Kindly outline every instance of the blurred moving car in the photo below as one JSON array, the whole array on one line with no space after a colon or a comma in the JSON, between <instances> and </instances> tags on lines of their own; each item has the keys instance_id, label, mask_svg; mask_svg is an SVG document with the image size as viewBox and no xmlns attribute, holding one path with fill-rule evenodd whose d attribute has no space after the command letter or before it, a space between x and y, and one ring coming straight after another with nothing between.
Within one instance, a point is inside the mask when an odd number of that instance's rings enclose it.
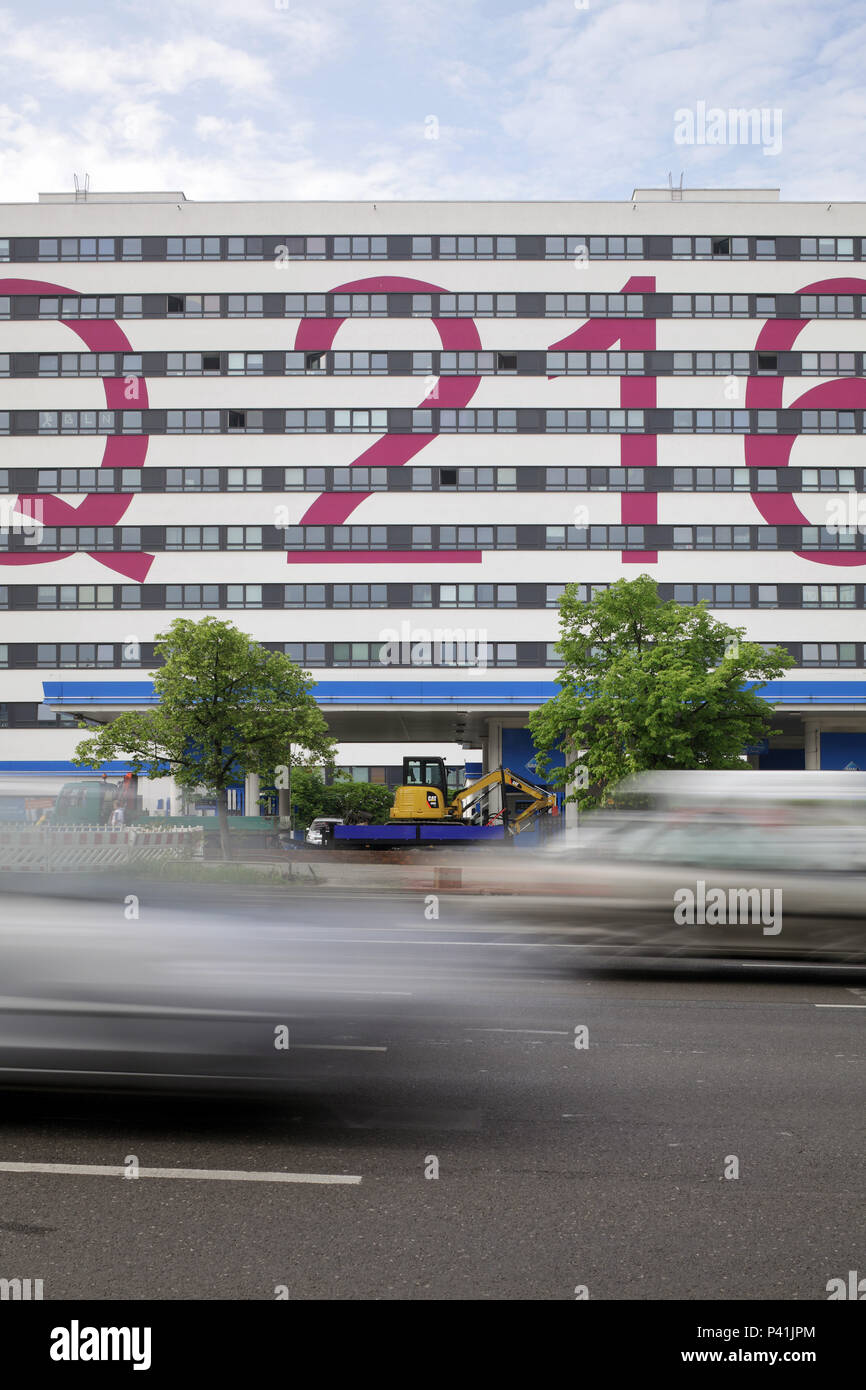
<instances>
[{"instance_id":1,"label":"blurred moving car","mask_svg":"<svg viewBox=\"0 0 866 1390\"><path fill-rule=\"evenodd\" d=\"M429 934L422 915L416 929L401 926L395 942L380 939L384 904L373 895L331 898L296 891L287 898L266 887L252 899L247 883L163 883L157 875L142 884L148 905L140 917L125 915L130 878L124 872L93 875L0 875L0 1089L13 1086L208 1091L215 1089L352 1088L358 1078L380 1083L386 1061L389 1075L419 1077L440 1065L428 1042L431 1026L464 1037L466 1013L474 1025L494 1023L502 1002L491 998L485 952L473 970L464 950L435 950L435 970L419 947ZM397 902L392 916L401 923L406 910Z\"/></svg>"},{"instance_id":2,"label":"blurred moving car","mask_svg":"<svg viewBox=\"0 0 866 1390\"><path fill-rule=\"evenodd\" d=\"M644 955L780 957L866 964L866 773L764 773L745 771L643 774L620 785L612 808L582 816L577 846L536 855L531 873L526 862L498 865L498 877L512 888L521 876L534 903L524 911L568 938L598 950Z\"/></svg>"}]
</instances>

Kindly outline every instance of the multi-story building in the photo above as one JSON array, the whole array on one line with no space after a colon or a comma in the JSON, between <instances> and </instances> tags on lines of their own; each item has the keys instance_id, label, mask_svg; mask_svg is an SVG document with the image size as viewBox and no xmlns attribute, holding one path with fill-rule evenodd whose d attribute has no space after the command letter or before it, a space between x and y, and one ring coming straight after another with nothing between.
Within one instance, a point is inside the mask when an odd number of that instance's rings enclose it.
<instances>
[{"instance_id":1,"label":"multi-story building","mask_svg":"<svg viewBox=\"0 0 866 1390\"><path fill-rule=\"evenodd\" d=\"M527 763L526 713L555 690L557 597L568 580L590 592L624 575L652 574L668 597L709 606L758 641L787 646L797 665L768 691L784 736L761 759L766 766L866 767L866 451L860 441L866 429L866 204L781 203L775 190L638 191L624 203L191 203L181 193L48 195L0 211L0 492L3 506L0 772L11 778L40 771L67 777L77 709L100 715L148 699L153 638L177 613L225 615L310 668L348 763L381 777L401 746L481 749L488 762Z\"/></svg>"}]
</instances>

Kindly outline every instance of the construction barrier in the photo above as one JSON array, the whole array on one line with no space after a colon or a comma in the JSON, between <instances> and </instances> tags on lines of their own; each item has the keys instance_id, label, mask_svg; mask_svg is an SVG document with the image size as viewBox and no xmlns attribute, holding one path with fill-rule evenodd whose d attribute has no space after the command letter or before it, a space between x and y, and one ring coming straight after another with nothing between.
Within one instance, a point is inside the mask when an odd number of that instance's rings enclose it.
<instances>
[{"instance_id":1,"label":"construction barrier","mask_svg":"<svg viewBox=\"0 0 866 1390\"><path fill-rule=\"evenodd\" d=\"M184 860L203 857L203 830L196 828L153 829L137 826L112 828L79 826L65 827L16 828L0 827L0 871L47 872L64 872L168 860Z\"/></svg>"}]
</instances>

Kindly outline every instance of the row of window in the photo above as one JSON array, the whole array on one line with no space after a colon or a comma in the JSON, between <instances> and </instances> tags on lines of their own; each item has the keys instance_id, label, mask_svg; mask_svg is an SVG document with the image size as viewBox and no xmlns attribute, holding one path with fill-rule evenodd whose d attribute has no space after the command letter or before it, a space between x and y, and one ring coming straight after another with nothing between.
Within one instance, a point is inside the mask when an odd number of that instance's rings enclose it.
<instances>
[{"instance_id":1,"label":"row of window","mask_svg":"<svg viewBox=\"0 0 866 1390\"><path fill-rule=\"evenodd\" d=\"M447 409L252 409L139 410L29 410L0 412L0 434L28 435L205 434L299 434L350 433L371 434L520 433L745 434L860 434L866 432L866 412L860 410L688 409Z\"/></svg>"},{"instance_id":2,"label":"row of window","mask_svg":"<svg viewBox=\"0 0 866 1390\"><path fill-rule=\"evenodd\" d=\"M501 491L608 492L749 492L866 491L866 468L853 468L643 467L377 467L354 465L347 467L284 467L82 468L0 469L0 494L122 492L166 493L185 492L321 492L450 491L483 492Z\"/></svg>"},{"instance_id":3,"label":"row of window","mask_svg":"<svg viewBox=\"0 0 866 1390\"><path fill-rule=\"evenodd\" d=\"M273 260L278 265L293 260L512 260L516 259L577 260L811 260L848 261L866 259L866 239L850 237L801 237L582 235L523 236L450 234L442 236L373 235L329 236L229 236L0 238L0 261L33 262L56 262Z\"/></svg>"},{"instance_id":4,"label":"row of window","mask_svg":"<svg viewBox=\"0 0 866 1390\"><path fill-rule=\"evenodd\" d=\"M248 351L120 353L0 353L0 377L99 377L356 375L361 376L482 376L487 375L668 376L859 376L866 375L866 354L849 352L687 351L603 351L581 352L543 351L288 351Z\"/></svg>"},{"instance_id":5,"label":"row of window","mask_svg":"<svg viewBox=\"0 0 866 1390\"><path fill-rule=\"evenodd\" d=\"M471 629L418 629L406 637L366 642L262 642L268 650L281 651L304 667L438 667L461 666L528 667L559 666L563 663L554 643L528 642L488 642L484 631ZM158 667L161 663L154 653L153 644L124 643L78 643L0 644L0 669L111 669ZM759 645L769 650L778 645L792 654L797 666L864 667L864 644L852 642L832 643L763 642Z\"/></svg>"},{"instance_id":6,"label":"row of window","mask_svg":"<svg viewBox=\"0 0 866 1390\"><path fill-rule=\"evenodd\" d=\"M552 525L448 525L254 526L223 526L213 525L121 527L33 526L33 535L0 527L0 550L15 552L223 551L328 550L362 551L547 550L576 549L619 550L857 550L866 550L866 528L857 524L833 526L736 526L604 525L576 526Z\"/></svg>"},{"instance_id":7,"label":"row of window","mask_svg":"<svg viewBox=\"0 0 866 1390\"><path fill-rule=\"evenodd\" d=\"M637 319L706 318L854 319L866 316L866 297L858 295L738 294L644 294L602 293L548 294L524 293L472 293L410 294L406 293L250 294L168 294L42 297L22 295L0 297L0 319L34 320L205 318L317 317L322 318L420 317L631 318Z\"/></svg>"},{"instance_id":8,"label":"row of window","mask_svg":"<svg viewBox=\"0 0 866 1390\"><path fill-rule=\"evenodd\" d=\"M471 609L556 608L566 586L561 583L351 583L111 585L0 585L0 610L67 610L260 609L349 609L464 608ZM800 584L660 583L660 597L685 604L706 603L714 609L852 609L866 607L866 587L862 584ZM610 586L606 583L578 584L578 597L587 602Z\"/></svg>"}]
</instances>

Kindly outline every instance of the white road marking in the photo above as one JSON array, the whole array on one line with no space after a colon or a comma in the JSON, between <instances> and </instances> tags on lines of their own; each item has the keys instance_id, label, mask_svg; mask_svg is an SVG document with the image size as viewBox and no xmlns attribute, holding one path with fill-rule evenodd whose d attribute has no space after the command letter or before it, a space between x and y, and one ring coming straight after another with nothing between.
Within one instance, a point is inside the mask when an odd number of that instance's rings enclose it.
<instances>
[{"instance_id":1,"label":"white road marking","mask_svg":"<svg viewBox=\"0 0 866 1390\"><path fill-rule=\"evenodd\" d=\"M866 1009L866 1004L815 1004L814 1007L821 1009L850 1009L854 1010L861 1009Z\"/></svg>"},{"instance_id":2,"label":"white road marking","mask_svg":"<svg viewBox=\"0 0 866 1390\"><path fill-rule=\"evenodd\" d=\"M137 1169L138 1177L177 1179L282 1183L299 1183L329 1185L356 1185L362 1182L360 1175L265 1172L234 1170L215 1170L184 1168L142 1168ZM0 1171L9 1172L128 1177L129 1170L121 1166L86 1164L0 1162Z\"/></svg>"},{"instance_id":3,"label":"white road marking","mask_svg":"<svg viewBox=\"0 0 866 1390\"><path fill-rule=\"evenodd\" d=\"M492 1028L472 1028L468 1031L487 1033L516 1034L521 1034L551 1036L572 1036L567 1030L557 1030Z\"/></svg>"},{"instance_id":4,"label":"white road marking","mask_svg":"<svg viewBox=\"0 0 866 1390\"><path fill-rule=\"evenodd\" d=\"M829 971L837 973L854 973L857 978L862 976L863 966L844 962L821 962L804 959L800 960L787 959L777 961L751 960L735 962L745 969L765 968L781 971L786 970L799 973L819 971ZM726 958L714 957L715 961L724 963Z\"/></svg>"}]
</instances>

